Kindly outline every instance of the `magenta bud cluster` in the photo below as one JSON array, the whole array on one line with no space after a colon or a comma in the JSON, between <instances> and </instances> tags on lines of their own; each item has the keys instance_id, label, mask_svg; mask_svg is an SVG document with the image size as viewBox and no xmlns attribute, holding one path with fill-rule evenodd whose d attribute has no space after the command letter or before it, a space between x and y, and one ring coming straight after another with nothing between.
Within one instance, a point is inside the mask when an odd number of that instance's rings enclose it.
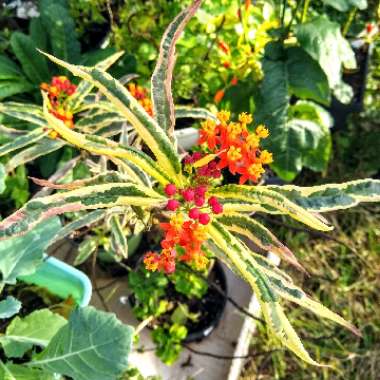
<instances>
[{"instance_id":1,"label":"magenta bud cluster","mask_svg":"<svg viewBox=\"0 0 380 380\"><path fill-rule=\"evenodd\" d=\"M209 212L210 211L214 214L221 214L223 211L223 207L215 196L211 196L206 202L207 185L200 185L193 188L189 188L182 190L178 190L174 184L167 184L164 190L166 195L171 198L167 201L166 209L169 211L175 211L180 207L182 203L189 204L191 207L188 212L189 219L197 220L200 224L207 225L211 220ZM203 211L204 208L208 208L208 212ZM177 195L177 199L173 197Z\"/></svg>"}]
</instances>

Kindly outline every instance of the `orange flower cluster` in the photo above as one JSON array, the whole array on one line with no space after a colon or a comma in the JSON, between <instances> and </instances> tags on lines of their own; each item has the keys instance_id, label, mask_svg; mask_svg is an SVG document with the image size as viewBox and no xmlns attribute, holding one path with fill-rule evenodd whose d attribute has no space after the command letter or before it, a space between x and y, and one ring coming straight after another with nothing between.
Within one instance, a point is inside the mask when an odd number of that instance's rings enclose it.
<instances>
[{"instance_id":1,"label":"orange flower cluster","mask_svg":"<svg viewBox=\"0 0 380 380\"><path fill-rule=\"evenodd\" d=\"M175 272L176 260L191 263L198 269L204 269L209 261L202 250L202 245L206 238L205 227L195 221L191 220L184 221L182 214L174 214L168 223L159 224L165 233L165 237L161 244L162 250L160 253L154 252L147 253L144 259L144 263L147 269L153 271L159 270L169 274Z\"/></svg>"},{"instance_id":2,"label":"orange flower cluster","mask_svg":"<svg viewBox=\"0 0 380 380\"><path fill-rule=\"evenodd\" d=\"M143 107L147 113L151 116L153 116L153 109L151 100L148 94L148 90L147 89L133 83L129 83L131 84L128 84L128 89L131 94Z\"/></svg>"},{"instance_id":3,"label":"orange flower cluster","mask_svg":"<svg viewBox=\"0 0 380 380\"><path fill-rule=\"evenodd\" d=\"M263 165L273 163L272 154L265 150L260 150L260 140L268 137L269 133L268 129L262 125L259 125L254 132L250 132L247 127L253 120L251 115L246 113L240 113L238 122L230 121L230 113L226 111L222 111L218 113L219 123L209 119L202 123L200 133L199 144L206 144L210 151L219 156L218 168L222 169L227 167L232 174L241 174L239 183L242 184L249 180L257 182L265 171Z\"/></svg>"},{"instance_id":4,"label":"orange flower cluster","mask_svg":"<svg viewBox=\"0 0 380 380\"><path fill-rule=\"evenodd\" d=\"M65 107L65 102L68 97L75 93L76 89L76 86L70 82L70 80L65 76L56 76L52 78L50 85L47 83L42 83L40 86L41 90L47 91L51 106L50 112L57 118L63 121L66 126L72 129L74 128L73 116L72 112ZM49 136L53 139L58 137L58 133L55 131L50 131Z\"/></svg>"}]
</instances>

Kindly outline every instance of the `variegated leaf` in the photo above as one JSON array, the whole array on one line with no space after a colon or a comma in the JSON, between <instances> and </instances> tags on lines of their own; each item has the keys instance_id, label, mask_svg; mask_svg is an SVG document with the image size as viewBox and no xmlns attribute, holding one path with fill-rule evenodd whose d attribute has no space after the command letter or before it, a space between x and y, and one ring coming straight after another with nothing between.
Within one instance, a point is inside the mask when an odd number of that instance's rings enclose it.
<instances>
[{"instance_id":1,"label":"variegated leaf","mask_svg":"<svg viewBox=\"0 0 380 380\"><path fill-rule=\"evenodd\" d=\"M141 206L149 208L161 207L166 199L151 189L140 185L125 183L112 183L110 184L88 186L86 187L31 200L16 212L4 220L0 222L0 239L25 233L32 229L38 222L55 215L59 215L68 212L75 212L83 210L87 210L129 205L136 206Z\"/></svg>"},{"instance_id":2,"label":"variegated leaf","mask_svg":"<svg viewBox=\"0 0 380 380\"><path fill-rule=\"evenodd\" d=\"M281 258L303 271L306 271L299 262L291 250L279 241L273 234L273 233L260 223L248 216L236 213L225 213L217 219L221 223L230 231L246 237L260 248L268 252L270 251L280 256Z\"/></svg>"},{"instance_id":3,"label":"variegated leaf","mask_svg":"<svg viewBox=\"0 0 380 380\"><path fill-rule=\"evenodd\" d=\"M310 211L321 212L326 212L353 207L362 202L380 202L380 180L372 179L362 179L339 184L331 184L309 187L301 187L292 185L278 186L267 186L268 188L281 194L300 206Z\"/></svg>"},{"instance_id":4,"label":"variegated leaf","mask_svg":"<svg viewBox=\"0 0 380 380\"><path fill-rule=\"evenodd\" d=\"M44 103L45 116L50 126L59 133L59 135L71 144L95 154L102 155L129 160L162 184L176 182L175 178L170 178L159 166L156 162L147 155L139 150L129 147L124 146L122 147L115 141L98 136L94 136L85 134L81 134L72 130L64 125L64 123L52 115L48 110L46 100Z\"/></svg>"},{"instance_id":5,"label":"variegated leaf","mask_svg":"<svg viewBox=\"0 0 380 380\"><path fill-rule=\"evenodd\" d=\"M98 247L96 238L89 238L84 240L79 244L77 255L73 263L75 267L76 266L80 265L84 262L95 252Z\"/></svg>"},{"instance_id":6,"label":"variegated leaf","mask_svg":"<svg viewBox=\"0 0 380 380\"><path fill-rule=\"evenodd\" d=\"M37 105L31 104L12 102L4 102L0 104L0 113L16 118L16 119L26 121L34 125L39 126L46 127L47 123L44 117L42 107Z\"/></svg>"},{"instance_id":7,"label":"variegated leaf","mask_svg":"<svg viewBox=\"0 0 380 380\"><path fill-rule=\"evenodd\" d=\"M167 133L173 140L174 129L175 123L174 106L172 94L172 79L175 62L175 46L178 39L189 21L195 13L201 4L201 0L194 0L190 6L184 10L170 23L163 36L161 42L158 60L151 79L152 102L153 104L154 116L158 123Z\"/></svg>"},{"instance_id":8,"label":"variegated leaf","mask_svg":"<svg viewBox=\"0 0 380 380\"><path fill-rule=\"evenodd\" d=\"M121 225L120 220L118 215L113 215L110 219L111 235L111 239L110 241L112 250L118 260L124 259L128 258L128 244L126 236Z\"/></svg>"},{"instance_id":9,"label":"variegated leaf","mask_svg":"<svg viewBox=\"0 0 380 380\"><path fill-rule=\"evenodd\" d=\"M41 140L47 133L42 128L38 128L29 132L14 139L8 143L4 144L5 145L0 146L0 157L7 154L32 144L39 140Z\"/></svg>"},{"instance_id":10,"label":"variegated leaf","mask_svg":"<svg viewBox=\"0 0 380 380\"><path fill-rule=\"evenodd\" d=\"M64 141L57 140L53 140L49 138L43 138L33 145L24 149L18 153L12 156L5 166L6 172L10 172L14 170L18 166L34 160L49 153L53 152L59 149L65 145Z\"/></svg>"},{"instance_id":11,"label":"variegated leaf","mask_svg":"<svg viewBox=\"0 0 380 380\"><path fill-rule=\"evenodd\" d=\"M273 270L266 260L258 260L257 255L249 251L247 247L240 241L228 232L220 223L213 221L208 231L211 239L228 258L230 264L235 272L239 272L242 277L246 279L253 289L260 302L264 317L270 329L281 342L303 360L314 365L320 365L309 356L303 345L295 331L289 322L279 302L280 297L290 300L304 307L320 316L331 320L349 329L358 335L358 330L348 322L319 303L310 299L300 288L294 286L290 277L282 273L278 270Z\"/></svg>"},{"instance_id":12,"label":"variegated leaf","mask_svg":"<svg viewBox=\"0 0 380 380\"><path fill-rule=\"evenodd\" d=\"M89 130L91 129L93 133L104 127L108 126L113 123L120 123L125 121L125 119L121 117L118 113L101 111L93 114L84 116L77 123L76 121L75 127L80 130L86 129Z\"/></svg>"},{"instance_id":13,"label":"variegated leaf","mask_svg":"<svg viewBox=\"0 0 380 380\"><path fill-rule=\"evenodd\" d=\"M210 119L216 121L218 121L217 117L211 112L206 109L202 108L182 106L176 106L175 109L175 115L176 119L182 118L201 119Z\"/></svg>"},{"instance_id":14,"label":"variegated leaf","mask_svg":"<svg viewBox=\"0 0 380 380\"><path fill-rule=\"evenodd\" d=\"M124 116L128 122L132 125L148 147L149 147L155 156L159 166L166 171L169 176L177 178L176 182L182 182L181 162L174 146L166 134L157 123L154 119L150 117L144 109L122 84L116 80L109 74L99 69L73 65L67 63L51 55L44 53L48 58L72 72L72 74L90 82L96 86L108 100L116 106L118 112Z\"/></svg>"},{"instance_id":15,"label":"variegated leaf","mask_svg":"<svg viewBox=\"0 0 380 380\"><path fill-rule=\"evenodd\" d=\"M223 200L223 198L240 200L242 204L246 201L255 203L265 209L265 208L270 207L299 221L317 230L328 231L333 228L322 222L319 218L288 199L278 192L272 190L265 186L252 186L229 184L231 185L220 186L209 191L209 195L214 195Z\"/></svg>"},{"instance_id":16,"label":"variegated leaf","mask_svg":"<svg viewBox=\"0 0 380 380\"><path fill-rule=\"evenodd\" d=\"M78 110L83 102L86 96L90 93L94 86L93 84L87 81L83 80L79 84L74 94L70 96L67 100L67 104L69 108L74 113L78 112ZM114 64L124 53L122 50L108 57L104 60L94 66L102 70L106 70Z\"/></svg>"}]
</instances>

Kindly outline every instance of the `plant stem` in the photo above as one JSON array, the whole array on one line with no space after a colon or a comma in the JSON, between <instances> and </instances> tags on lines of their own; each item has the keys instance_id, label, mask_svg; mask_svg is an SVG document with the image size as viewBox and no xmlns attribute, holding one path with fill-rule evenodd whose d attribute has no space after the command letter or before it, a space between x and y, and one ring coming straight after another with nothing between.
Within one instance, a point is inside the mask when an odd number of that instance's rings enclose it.
<instances>
[{"instance_id":1,"label":"plant stem","mask_svg":"<svg viewBox=\"0 0 380 380\"><path fill-rule=\"evenodd\" d=\"M347 34L354 19L356 14L357 10L356 8L353 8L350 12L347 20L344 26L342 31L342 35L345 37Z\"/></svg>"},{"instance_id":2,"label":"plant stem","mask_svg":"<svg viewBox=\"0 0 380 380\"><path fill-rule=\"evenodd\" d=\"M304 23L306 21L308 10L310 4L310 0L304 0L303 10L302 12L301 23Z\"/></svg>"},{"instance_id":3,"label":"plant stem","mask_svg":"<svg viewBox=\"0 0 380 380\"><path fill-rule=\"evenodd\" d=\"M283 0L282 7L281 23L282 28L284 25L285 16L286 4L287 1L285 0Z\"/></svg>"}]
</instances>

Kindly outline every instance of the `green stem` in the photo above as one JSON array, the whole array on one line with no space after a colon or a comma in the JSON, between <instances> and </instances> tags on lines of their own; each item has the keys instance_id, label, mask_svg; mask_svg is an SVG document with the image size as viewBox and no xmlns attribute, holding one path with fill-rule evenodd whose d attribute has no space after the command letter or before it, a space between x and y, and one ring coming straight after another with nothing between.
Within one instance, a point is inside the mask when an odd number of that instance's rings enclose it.
<instances>
[{"instance_id":1,"label":"green stem","mask_svg":"<svg viewBox=\"0 0 380 380\"><path fill-rule=\"evenodd\" d=\"M284 25L285 16L286 4L286 0L283 0L282 8L281 23L282 28Z\"/></svg>"},{"instance_id":2,"label":"green stem","mask_svg":"<svg viewBox=\"0 0 380 380\"><path fill-rule=\"evenodd\" d=\"M302 12L301 23L304 23L306 21L307 17L308 9L310 4L310 0L304 0L303 10Z\"/></svg>"},{"instance_id":3,"label":"green stem","mask_svg":"<svg viewBox=\"0 0 380 380\"><path fill-rule=\"evenodd\" d=\"M342 35L345 37L347 34L354 19L357 11L357 8L353 8L350 12L347 20L344 26L342 31Z\"/></svg>"}]
</instances>

